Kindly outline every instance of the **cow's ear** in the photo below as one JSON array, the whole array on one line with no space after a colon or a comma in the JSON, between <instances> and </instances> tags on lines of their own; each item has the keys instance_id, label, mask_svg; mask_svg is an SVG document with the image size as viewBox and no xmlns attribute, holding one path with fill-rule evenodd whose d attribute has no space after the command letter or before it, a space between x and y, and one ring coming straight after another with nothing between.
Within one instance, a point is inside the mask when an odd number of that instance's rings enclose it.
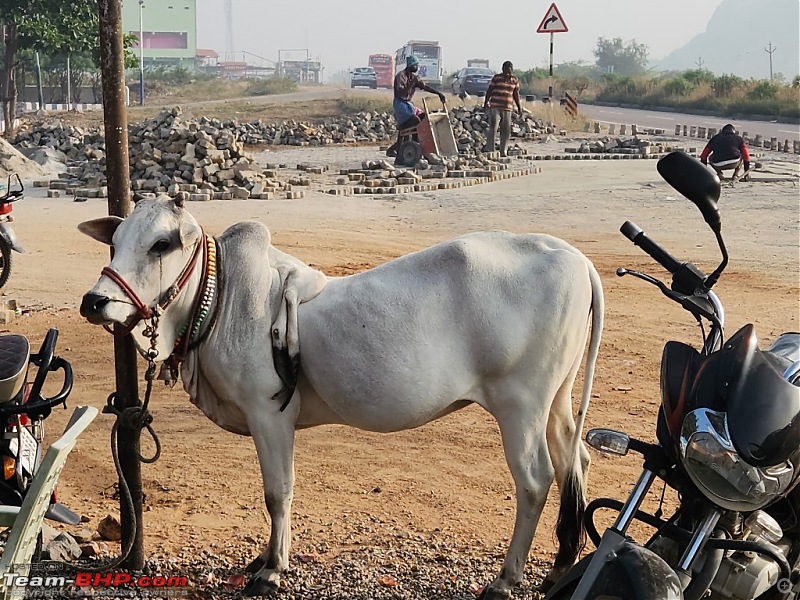
<instances>
[{"instance_id":1,"label":"cow's ear","mask_svg":"<svg viewBox=\"0 0 800 600\"><path fill-rule=\"evenodd\" d=\"M124 220L117 216L108 216L80 223L78 226L79 231L92 238L100 242L108 245L112 245L112 241L113 235L120 223Z\"/></svg>"},{"instance_id":2,"label":"cow's ear","mask_svg":"<svg viewBox=\"0 0 800 600\"><path fill-rule=\"evenodd\" d=\"M183 220L180 225L180 238L182 246L185 248L192 246L198 241L201 235L201 229L196 223L189 221Z\"/></svg>"}]
</instances>

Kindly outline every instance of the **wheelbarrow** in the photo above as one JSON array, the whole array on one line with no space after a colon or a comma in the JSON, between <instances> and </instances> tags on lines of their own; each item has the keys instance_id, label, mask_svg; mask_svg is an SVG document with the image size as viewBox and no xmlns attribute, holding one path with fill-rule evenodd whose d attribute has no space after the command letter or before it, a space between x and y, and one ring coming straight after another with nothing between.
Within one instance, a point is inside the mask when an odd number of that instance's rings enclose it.
<instances>
[{"instance_id":1,"label":"wheelbarrow","mask_svg":"<svg viewBox=\"0 0 800 600\"><path fill-rule=\"evenodd\" d=\"M398 134L398 147L395 165L414 167L425 155L436 154L440 156L456 156L458 152L454 134L448 113L446 103L442 102L442 111L429 110L426 100L422 98L424 117L420 123L412 127L400 130Z\"/></svg>"}]
</instances>

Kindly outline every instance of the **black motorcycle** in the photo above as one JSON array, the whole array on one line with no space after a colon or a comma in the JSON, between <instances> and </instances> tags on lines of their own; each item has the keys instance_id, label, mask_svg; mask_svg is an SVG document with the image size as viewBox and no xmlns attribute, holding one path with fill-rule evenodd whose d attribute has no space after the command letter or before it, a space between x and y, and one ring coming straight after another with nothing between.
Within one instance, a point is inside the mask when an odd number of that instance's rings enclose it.
<instances>
[{"instance_id":1,"label":"black motorcycle","mask_svg":"<svg viewBox=\"0 0 800 600\"><path fill-rule=\"evenodd\" d=\"M73 375L70 363L54 354L59 331L50 328L38 353L31 355L29 341L25 336L17 334L0 335L0 436L0 458L2 465L0 476L0 505L20 506L39 468L43 455L43 445L45 433L45 421L55 406L64 405L72 389ZM80 516L59 503L54 492L45 518L73 525L80 523ZM48 373L63 370L63 383L60 391L52 397L43 397L42 392ZM29 381L29 364L38 368L32 382Z\"/></svg>"},{"instance_id":2,"label":"black motorcycle","mask_svg":"<svg viewBox=\"0 0 800 600\"><path fill-rule=\"evenodd\" d=\"M586 507L584 523L596 550L574 565L547 594L546 600L773 600L800 599L800 435L800 334L784 334L766 351L759 350L753 324L746 325L727 340L723 339L724 307L712 289L728 263L717 205L720 181L696 159L676 151L659 160L658 169L663 178L698 207L716 237L724 260L709 277L691 263L679 261L631 222L625 222L620 231L673 275L670 287L648 274L618 268L618 276L631 275L657 286L663 294L692 314L701 326L704 342L701 352L678 341L668 341L663 351L660 380L662 401L658 415L656 444L647 443L610 429L590 429L585 440L597 450L621 456L632 450L644 456L643 470L625 503L609 498L597 498ZM639 509L656 477L679 493L680 506L667 520ZM642 546L625 534L635 519L657 530ZM600 536L593 517L601 508L619 512L614 523ZM707 335L703 323L710 323Z\"/></svg>"}]
</instances>

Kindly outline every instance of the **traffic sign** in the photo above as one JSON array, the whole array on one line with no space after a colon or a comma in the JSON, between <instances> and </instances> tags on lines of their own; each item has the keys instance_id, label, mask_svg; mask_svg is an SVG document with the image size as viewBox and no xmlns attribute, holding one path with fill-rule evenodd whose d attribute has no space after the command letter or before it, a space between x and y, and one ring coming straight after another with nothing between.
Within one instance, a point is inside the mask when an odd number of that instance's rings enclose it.
<instances>
[{"instance_id":1,"label":"traffic sign","mask_svg":"<svg viewBox=\"0 0 800 600\"><path fill-rule=\"evenodd\" d=\"M544 18L537 29L537 33L557 33L568 32L568 28L555 3L552 3Z\"/></svg>"}]
</instances>

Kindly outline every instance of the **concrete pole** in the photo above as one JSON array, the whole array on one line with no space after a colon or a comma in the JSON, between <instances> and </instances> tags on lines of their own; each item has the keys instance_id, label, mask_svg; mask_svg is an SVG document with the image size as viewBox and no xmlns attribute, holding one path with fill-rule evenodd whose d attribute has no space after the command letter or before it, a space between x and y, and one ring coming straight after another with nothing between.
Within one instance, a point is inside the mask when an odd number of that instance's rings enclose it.
<instances>
[{"instance_id":1,"label":"concrete pole","mask_svg":"<svg viewBox=\"0 0 800 600\"><path fill-rule=\"evenodd\" d=\"M144 107L145 101L145 87L144 72L143 49L144 42L143 37L143 16L144 0L139 0L139 15L140 19L139 38L139 57L140 79L140 105Z\"/></svg>"},{"instance_id":2,"label":"concrete pole","mask_svg":"<svg viewBox=\"0 0 800 600\"><path fill-rule=\"evenodd\" d=\"M35 55L37 78L37 88L39 105L39 109L44 109L44 101L42 84L41 77L41 73L40 58L38 50Z\"/></svg>"},{"instance_id":3,"label":"concrete pole","mask_svg":"<svg viewBox=\"0 0 800 600\"><path fill-rule=\"evenodd\" d=\"M125 101L124 58L122 27L121 0L99 0L100 49L106 152L106 167L108 183L108 213L125 218L132 210L130 187L127 125ZM132 551L121 567L133 570L140 570L144 567L141 467L139 460L140 446L140 429L121 424L117 440L118 450L123 476L131 492L133 507L120 506L120 515L123 548L133 539ZM137 365L137 355L131 335L116 335L114 340L116 387L115 408L120 411L139 405ZM137 526L135 532L130 515L132 509ZM115 333L120 334L121 326L115 325Z\"/></svg>"},{"instance_id":4,"label":"concrete pole","mask_svg":"<svg viewBox=\"0 0 800 600\"><path fill-rule=\"evenodd\" d=\"M66 70L67 88L66 99L68 107L68 110L71 110L72 99L71 96L71 73L70 54L68 51L66 58Z\"/></svg>"}]
</instances>

